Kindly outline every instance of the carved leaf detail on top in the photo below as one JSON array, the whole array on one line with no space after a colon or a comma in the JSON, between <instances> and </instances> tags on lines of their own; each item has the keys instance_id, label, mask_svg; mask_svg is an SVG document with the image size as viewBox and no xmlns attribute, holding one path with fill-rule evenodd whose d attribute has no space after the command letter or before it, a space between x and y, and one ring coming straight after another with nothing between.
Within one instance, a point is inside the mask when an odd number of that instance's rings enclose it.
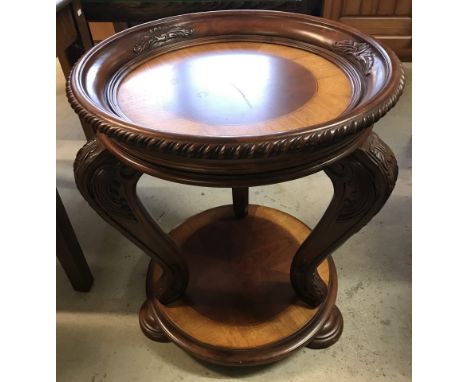
<instances>
[{"instance_id":1,"label":"carved leaf detail on top","mask_svg":"<svg viewBox=\"0 0 468 382\"><path fill-rule=\"evenodd\" d=\"M375 59L370 46L366 43L359 43L355 41L349 40L342 40L344 41L334 42L333 49L339 53L349 56L359 65L365 75L369 74L372 68Z\"/></svg>"},{"instance_id":2,"label":"carved leaf detail on top","mask_svg":"<svg viewBox=\"0 0 468 382\"><path fill-rule=\"evenodd\" d=\"M379 163L385 173L387 178L389 182L389 188L393 190L398 174L398 166L395 158L392 152L385 142L380 139L376 134L372 134L369 152L374 157L376 162Z\"/></svg>"},{"instance_id":3,"label":"carved leaf detail on top","mask_svg":"<svg viewBox=\"0 0 468 382\"><path fill-rule=\"evenodd\" d=\"M144 34L141 40L137 43L133 49L134 53L139 54L152 48L162 46L170 40L178 38L184 38L188 37L194 33L194 29L190 28L183 28L175 26L170 28L159 26L150 29Z\"/></svg>"},{"instance_id":4,"label":"carved leaf detail on top","mask_svg":"<svg viewBox=\"0 0 468 382\"><path fill-rule=\"evenodd\" d=\"M83 171L97 163L102 167L94 169L89 177L90 181L86 184L77 182L80 191L88 201L90 194L93 201L104 207L116 217L130 220L137 221L135 214L126 197L126 184L129 179L138 179L142 174L133 169L116 160L109 152L105 152L104 148L95 140L87 142L79 151L74 164L75 178L78 179Z\"/></svg>"}]
</instances>

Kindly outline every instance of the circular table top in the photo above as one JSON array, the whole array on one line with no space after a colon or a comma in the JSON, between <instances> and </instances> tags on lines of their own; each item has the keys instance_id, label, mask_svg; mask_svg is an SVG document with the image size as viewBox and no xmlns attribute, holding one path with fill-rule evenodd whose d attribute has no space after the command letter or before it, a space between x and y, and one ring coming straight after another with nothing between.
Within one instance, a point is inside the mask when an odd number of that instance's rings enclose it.
<instances>
[{"instance_id":1,"label":"circular table top","mask_svg":"<svg viewBox=\"0 0 468 382\"><path fill-rule=\"evenodd\" d=\"M184 183L225 187L274 183L306 175L316 171L356 149L363 141L376 121L395 105L404 87L404 76L399 60L392 51L381 46L376 40L350 27L325 19L304 15L272 11L230 10L181 15L146 23L123 31L98 44L79 60L69 78L67 92L71 105L83 120L92 126L102 144L117 157L127 164L149 174Z\"/></svg>"},{"instance_id":2,"label":"circular table top","mask_svg":"<svg viewBox=\"0 0 468 382\"><path fill-rule=\"evenodd\" d=\"M116 92L116 109L121 117L155 131L213 137L259 136L271 133L292 131L331 120L345 111L350 104L352 96L352 84L343 70L328 60L316 54L296 48L270 43L242 42L222 42L195 46L167 53L144 62L129 72L121 81Z\"/></svg>"}]
</instances>

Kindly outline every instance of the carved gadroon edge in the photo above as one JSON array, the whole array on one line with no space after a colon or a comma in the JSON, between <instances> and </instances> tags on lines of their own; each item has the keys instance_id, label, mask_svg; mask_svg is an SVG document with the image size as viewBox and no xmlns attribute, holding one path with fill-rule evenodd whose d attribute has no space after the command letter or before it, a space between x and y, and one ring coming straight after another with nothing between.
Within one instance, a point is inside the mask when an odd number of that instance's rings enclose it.
<instances>
[{"instance_id":1,"label":"carved gadroon edge","mask_svg":"<svg viewBox=\"0 0 468 382\"><path fill-rule=\"evenodd\" d=\"M178 140L171 137L152 135L147 135L143 132L136 133L104 121L95 115L88 112L77 100L71 88L70 80L74 71L74 67L67 82L66 93L71 106L81 119L90 125L95 132L99 132L120 143L139 149L191 158L221 160L260 158L267 158L314 148L327 144L332 144L361 131L371 126L386 114L397 102L402 93L405 83L404 70L401 66L401 75L398 85L392 94L383 104L368 111L350 121L348 120L332 127L305 132L303 134L258 142L210 143Z\"/></svg>"},{"instance_id":2,"label":"carved gadroon edge","mask_svg":"<svg viewBox=\"0 0 468 382\"><path fill-rule=\"evenodd\" d=\"M340 54L348 57L352 59L360 68L364 75L368 75L371 71L374 64L375 58L371 48L369 44L363 42L361 43L355 41L349 40L340 41L334 42L332 47L334 51Z\"/></svg>"},{"instance_id":3,"label":"carved gadroon edge","mask_svg":"<svg viewBox=\"0 0 468 382\"><path fill-rule=\"evenodd\" d=\"M190 37L194 32L194 28L184 28L176 26L173 26L169 28L160 26L149 29L134 47L133 49L133 53L140 54L153 48L162 46L171 40Z\"/></svg>"}]
</instances>

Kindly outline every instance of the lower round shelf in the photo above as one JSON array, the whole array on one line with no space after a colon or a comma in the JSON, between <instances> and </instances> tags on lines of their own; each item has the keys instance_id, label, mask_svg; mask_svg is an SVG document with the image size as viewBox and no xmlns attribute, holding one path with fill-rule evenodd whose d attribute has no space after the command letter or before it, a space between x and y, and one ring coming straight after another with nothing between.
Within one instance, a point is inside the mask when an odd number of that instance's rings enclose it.
<instances>
[{"instance_id":1,"label":"lower round shelf","mask_svg":"<svg viewBox=\"0 0 468 382\"><path fill-rule=\"evenodd\" d=\"M151 262L148 274L148 299L140 313L140 322L145 335L156 341L172 341L196 357L219 364L232 365L255 365L273 362L306 345L313 347L326 347L337 341L342 331L342 316L334 305L337 291L337 280L335 267L331 258L323 262L317 270L328 287L328 297L320 307L314 309L305 304L296 296L289 279L291 261L300 245L310 233L310 229L297 219L285 213L266 207L250 205L248 215L241 219L234 218L232 206L221 206L193 216L169 234L180 248L190 271L189 283L184 297L176 302L168 305L163 305L154 297L152 291L161 274L160 267Z\"/></svg>"}]
</instances>

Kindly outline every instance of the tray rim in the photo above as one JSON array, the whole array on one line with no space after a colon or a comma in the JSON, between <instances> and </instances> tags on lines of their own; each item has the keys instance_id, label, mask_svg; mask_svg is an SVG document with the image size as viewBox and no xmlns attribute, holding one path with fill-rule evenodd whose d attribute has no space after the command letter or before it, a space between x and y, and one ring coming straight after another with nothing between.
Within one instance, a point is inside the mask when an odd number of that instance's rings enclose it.
<instances>
[{"instance_id":1,"label":"tray rim","mask_svg":"<svg viewBox=\"0 0 468 382\"><path fill-rule=\"evenodd\" d=\"M242 42L251 43L260 43L285 46L294 49L305 50L326 59L339 68L347 78L352 91L348 104L342 114L353 108L358 103L362 90L363 84L355 79L359 76L354 67L349 66L340 56L335 55L331 58L329 52L323 50L318 47L312 46L303 46L300 44L295 44L288 40L282 41L279 39L272 42L267 42L255 35L240 35L238 36L233 36L210 38L200 38L185 42L182 46L165 51L153 52L156 54L147 55L141 59L128 62L125 66L121 67L108 82L105 93L109 106L116 115L134 125L141 126L136 123L132 122L130 118L125 119L125 113L122 111L117 99L119 86L132 71L149 61L171 53L188 48L211 44L217 44ZM297 131L300 132L306 127L289 130L284 132L271 133L267 135L276 135L292 133ZM213 137L221 139L227 139L234 137L231 135L216 135L218 136L203 135L203 137L209 138ZM248 135L248 138L263 137L268 134L257 134L255 135ZM148 128L148 130L163 134L166 132L159 130L154 130ZM333 61L340 61L343 66L339 66ZM197 137L197 134L188 134L186 136ZM269 54L274 57L282 58L273 54ZM140 127L147 129L144 125ZM265 123L269 123L266 119ZM273 121L276 117L271 119Z\"/></svg>"},{"instance_id":2,"label":"tray rim","mask_svg":"<svg viewBox=\"0 0 468 382\"><path fill-rule=\"evenodd\" d=\"M404 87L404 72L396 55L389 49L384 47L373 38L343 24L318 17L278 11L240 10L223 10L179 15L148 22L126 30L116 34L98 44L85 54L75 65L67 81L67 95L71 105L78 115L98 133L103 134L122 145L170 154L209 159L238 159L277 156L284 153L301 151L303 149L335 143L341 139L357 133L371 126L395 105ZM330 33L337 31L353 37L352 43L365 43L374 56L379 53L386 70L386 78L379 91L369 100L349 111L327 122L291 131L252 136L201 136L153 130L125 120L103 109L87 94L84 83L84 68L94 59L104 52L109 45L125 36L139 34L155 27L173 26L204 18L241 17L245 15L268 19L281 17L304 27L305 32L310 28L321 28ZM206 38L179 40L151 49L134 60L140 61L154 52L163 52L183 48L188 42L195 46L199 42L206 43ZM353 72L352 77L365 81L367 75L350 54L340 54L330 50L329 54L340 57L348 63L341 66ZM273 39L287 40L289 46L303 48L312 44L278 36L269 37L256 32L259 41L278 43ZM239 41L239 35L207 37L211 41ZM325 55L328 51L323 47L313 46Z\"/></svg>"}]
</instances>

